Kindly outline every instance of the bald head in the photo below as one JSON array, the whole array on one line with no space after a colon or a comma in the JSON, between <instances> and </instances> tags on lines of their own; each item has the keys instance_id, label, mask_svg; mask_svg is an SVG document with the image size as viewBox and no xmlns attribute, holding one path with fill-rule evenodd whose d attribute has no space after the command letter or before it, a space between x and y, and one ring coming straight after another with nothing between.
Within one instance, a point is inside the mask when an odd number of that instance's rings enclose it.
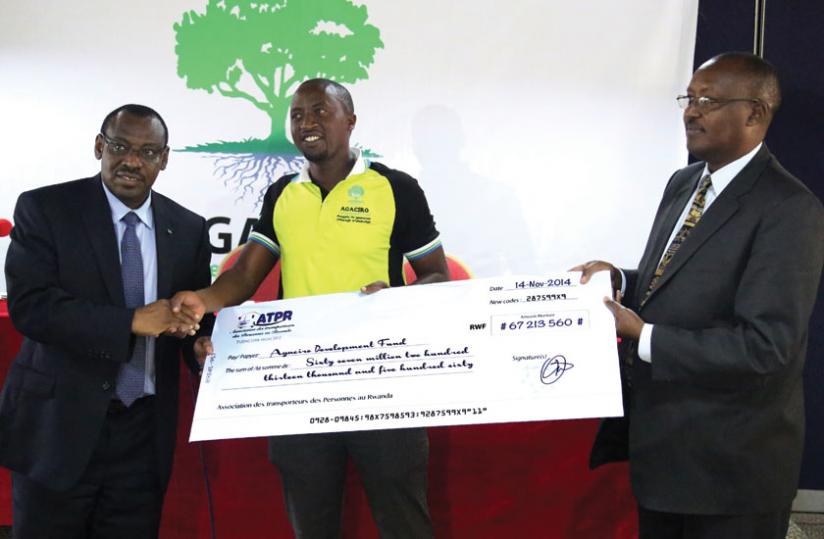
<instances>
[{"instance_id":1,"label":"bald head","mask_svg":"<svg viewBox=\"0 0 824 539\"><path fill-rule=\"evenodd\" d=\"M695 158L706 161L711 173L743 156L758 146L764 139L776 109L781 103L780 89L775 69L761 58L747 53L734 52L721 54L704 63L693 75L687 90L687 95L691 99L683 114L687 139L687 148ZM706 98L702 104L695 99Z\"/></svg>"},{"instance_id":2,"label":"bald head","mask_svg":"<svg viewBox=\"0 0 824 539\"><path fill-rule=\"evenodd\" d=\"M332 80L320 78L315 78L303 82L298 88L296 93L308 89L321 89L328 95L332 96L341 103L348 114L354 114L354 104L350 93L344 86Z\"/></svg>"},{"instance_id":3,"label":"bald head","mask_svg":"<svg viewBox=\"0 0 824 539\"><path fill-rule=\"evenodd\" d=\"M747 97L759 99L768 105L770 120L781 104L781 92L778 74L774 66L759 56L743 52L728 52L717 55L700 66L698 71L707 69L720 70L741 80L750 93Z\"/></svg>"}]
</instances>

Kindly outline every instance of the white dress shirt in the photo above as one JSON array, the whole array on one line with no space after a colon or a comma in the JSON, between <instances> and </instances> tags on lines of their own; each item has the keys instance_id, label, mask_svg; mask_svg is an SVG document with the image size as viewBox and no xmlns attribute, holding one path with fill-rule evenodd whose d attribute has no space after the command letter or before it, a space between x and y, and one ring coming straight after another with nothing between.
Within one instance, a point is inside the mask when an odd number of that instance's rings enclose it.
<instances>
[{"instance_id":1,"label":"white dress shirt","mask_svg":"<svg viewBox=\"0 0 824 539\"><path fill-rule=\"evenodd\" d=\"M143 265L144 299L146 305L157 300L157 262L154 223L151 208L151 192L144 203L138 209L131 209L122 202L101 182L111 210L112 220L117 237L118 254L121 258L120 245L126 229L126 224L122 219L128 212L133 212L139 217L140 222L136 227L136 234L141 246L141 254ZM146 337L146 352L145 371L144 394L149 395L155 394L155 337Z\"/></svg>"}]
</instances>

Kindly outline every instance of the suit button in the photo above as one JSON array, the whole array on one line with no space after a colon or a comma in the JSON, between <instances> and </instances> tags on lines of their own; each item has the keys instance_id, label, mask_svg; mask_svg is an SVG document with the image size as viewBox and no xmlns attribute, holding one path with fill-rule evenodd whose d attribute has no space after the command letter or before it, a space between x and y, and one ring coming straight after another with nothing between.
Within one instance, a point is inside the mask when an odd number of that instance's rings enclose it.
<instances>
[{"instance_id":1,"label":"suit button","mask_svg":"<svg viewBox=\"0 0 824 539\"><path fill-rule=\"evenodd\" d=\"M112 387L110 383L111 382L105 381L102 385L102 389L105 391L107 391Z\"/></svg>"},{"instance_id":2,"label":"suit button","mask_svg":"<svg viewBox=\"0 0 824 539\"><path fill-rule=\"evenodd\" d=\"M111 359L111 354L109 353L104 353L103 358L108 360Z\"/></svg>"}]
</instances>

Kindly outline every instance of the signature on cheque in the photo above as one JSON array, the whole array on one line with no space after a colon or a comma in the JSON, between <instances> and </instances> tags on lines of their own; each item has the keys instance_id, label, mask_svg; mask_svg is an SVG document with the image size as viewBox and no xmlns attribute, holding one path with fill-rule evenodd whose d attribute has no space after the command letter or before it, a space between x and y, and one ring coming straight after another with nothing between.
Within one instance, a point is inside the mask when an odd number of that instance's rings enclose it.
<instances>
[{"instance_id":1,"label":"signature on cheque","mask_svg":"<svg viewBox=\"0 0 824 539\"><path fill-rule=\"evenodd\" d=\"M573 368L575 364L569 363L563 355L558 354L546 360L543 364L540 371L540 378L542 383L548 385L553 384L559 380L564 374L567 371Z\"/></svg>"}]
</instances>

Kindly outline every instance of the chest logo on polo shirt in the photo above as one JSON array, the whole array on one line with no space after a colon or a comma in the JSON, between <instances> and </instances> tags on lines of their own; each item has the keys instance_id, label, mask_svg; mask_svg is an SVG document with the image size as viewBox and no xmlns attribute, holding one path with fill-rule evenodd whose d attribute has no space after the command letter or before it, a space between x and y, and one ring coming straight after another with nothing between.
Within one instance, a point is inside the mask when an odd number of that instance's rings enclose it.
<instances>
[{"instance_id":1,"label":"chest logo on polo shirt","mask_svg":"<svg viewBox=\"0 0 824 539\"><path fill-rule=\"evenodd\" d=\"M359 204L363 202L362 200L365 193L365 191L363 187L359 185L355 185L349 188L347 193L350 198L349 202L353 204Z\"/></svg>"},{"instance_id":2,"label":"chest logo on polo shirt","mask_svg":"<svg viewBox=\"0 0 824 539\"><path fill-rule=\"evenodd\" d=\"M353 185L347 192L349 198L348 203L341 206L336 218L338 222L348 223L367 224L371 223L370 209L365 204L363 198L365 194L365 189L360 185Z\"/></svg>"}]
</instances>

